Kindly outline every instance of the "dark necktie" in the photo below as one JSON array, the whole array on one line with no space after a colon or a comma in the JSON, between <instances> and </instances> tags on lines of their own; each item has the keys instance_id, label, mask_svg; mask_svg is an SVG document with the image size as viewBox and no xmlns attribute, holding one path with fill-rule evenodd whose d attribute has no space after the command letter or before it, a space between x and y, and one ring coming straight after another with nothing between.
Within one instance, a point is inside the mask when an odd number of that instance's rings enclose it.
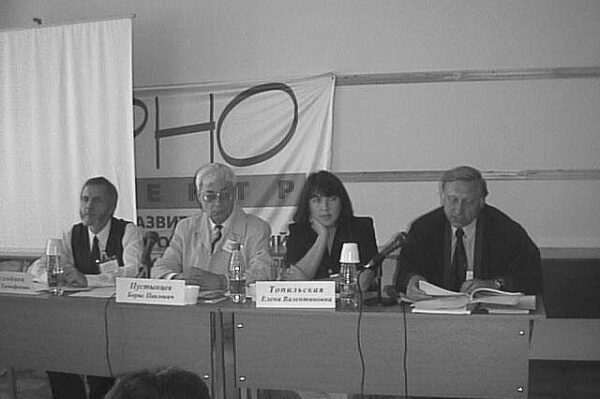
<instances>
[{"instance_id":1,"label":"dark necktie","mask_svg":"<svg viewBox=\"0 0 600 399\"><path fill-rule=\"evenodd\" d=\"M99 242L98 237L94 235L91 254L92 268L92 270L99 272L100 255Z\"/></svg>"},{"instance_id":2,"label":"dark necktie","mask_svg":"<svg viewBox=\"0 0 600 399\"><path fill-rule=\"evenodd\" d=\"M221 239L222 235L222 225L217 225L213 228L211 236L211 254L214 253L215 246L217 242Z\"/></svg>"},{"instance_id":3,"label":"dark necktie","mask_svg":"<svg viewBox=\"0 0 600 399\"><path fill-rule=\"evenodd\" d=\"M466 280L467 262L466 253L463 241L464 232L462 228L458 228L455 233L456 237L456 242L453 259L452 260L452 269L455 274L455 285L454 289L459 290L461 285Z\"/></svg>"}]
</instances>

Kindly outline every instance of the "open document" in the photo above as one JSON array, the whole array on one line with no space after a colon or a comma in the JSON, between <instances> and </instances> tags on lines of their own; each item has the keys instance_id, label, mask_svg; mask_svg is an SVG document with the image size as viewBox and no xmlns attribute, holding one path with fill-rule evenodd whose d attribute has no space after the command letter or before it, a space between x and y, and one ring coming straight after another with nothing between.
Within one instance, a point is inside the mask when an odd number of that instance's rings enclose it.
<instances>
[{"instance_id":1,"label":"open document","mask_svg":"<svg viewBox=\"0 0 600 399\"><path fill-rule=\"evenodd\" d=\"M424 281L419 281L419 288L427 294L429 298L417 301L412 304L413 313L435 313L458 314L469 314L475 309L487 311L489 313L528 313L532 310L536 310L536 297L533 295L528 295L518 292L510 292L489 288L478 288L469 294L447 290L443 288Z\"/></svg>"}]
</instances>

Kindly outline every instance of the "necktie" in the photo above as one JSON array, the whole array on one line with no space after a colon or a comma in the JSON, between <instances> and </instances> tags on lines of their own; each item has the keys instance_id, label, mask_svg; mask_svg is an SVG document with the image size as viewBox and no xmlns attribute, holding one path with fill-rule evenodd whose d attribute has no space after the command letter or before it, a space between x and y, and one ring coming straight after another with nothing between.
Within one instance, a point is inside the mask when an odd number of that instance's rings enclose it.
<instances>
[{"instance_id":1,"label":"necktie","mask_svg":"<svg viewBox=\"0 0 600 399\"><path fill-rule=\"evenodd\" d=\"M467 263L466 253L463 241L464 232L462 228L458 228L455 233L456 237L456 242L453 259L452 260L452 269L455 274L455 285L454 289L459 290L461 285L465 280L466 277Z\"/></svg>"},{"instance_id":2,"label":"necktie","mask_svg":"<svg viewBox=\"0 0 600 399\"><path fill-rule=\"evenodd\" d=\"M211 236L211 253L214 253L214 249L216 244L220 239L222 236L222 225L217 225L213 228Z\"/></svg>"},{"instance_id":3,"label":"necktie","mask_svg":"<svg viewBox=\"0 0 600 399\"><path fill-rule=\"evenodd\" d=\"M97 271L99 271L100 256L99 241L97 236L94 236L93 241L91 255L92 266L92 270Z\"/></svg>"}]
</instances>

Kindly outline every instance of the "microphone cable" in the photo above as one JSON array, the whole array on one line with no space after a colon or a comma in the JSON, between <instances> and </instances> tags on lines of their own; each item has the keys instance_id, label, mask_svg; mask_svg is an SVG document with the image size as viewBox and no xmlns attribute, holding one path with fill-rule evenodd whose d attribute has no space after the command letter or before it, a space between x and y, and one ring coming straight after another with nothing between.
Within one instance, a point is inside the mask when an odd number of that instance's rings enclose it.
<instances>
[{"instance_id":1,"label":"microphone cable","mask_svg":"<svg viewBox=\"0 0 600 399\"><path fill-rule=\"evenodd\" d=\"M361 340L361 333L363 309L363 293L360 284L360 276L365 269L358 270L357 279L357 289L359 301L358 306L358 314L356 334L357 346L361 367L360 390L359 398L362 399L364 396L364 390L366 371L364 356ZM408 336L406 303L401 304L402 311L403 329L404 334L403 341L403 360L404 392L403 398L408 398Z\"/></svg>"},{"instance_id":2,"label":"microphone cable","mask_svg":"<svg viewBox=\"0 0 600 399\"><path fill-rule=\"evenodd\" d=\"M403 316L404 339L403 356L403 363L404 385L404 398L408 398L408 376L407 361L408 339L407 335L408 333L407 325L406 308L406 304L401 304Z\"/></svg>"},{"instance_id":3,"label":"microphone cable","mask_svg":"<svg viewBox=\"0 0 600 399\"><path fill-rule=\"evenodd\" d=\"M360 277L362 273L365 269L360 269L357 274L357 279L358 305L358 314L356 334L357 344L357 348L359 356L361 369L360 386L360 393L359 398L362 399L364 395L364 388L366 371L365 368L365 363L361 340L361 330L363 310L363 295L362 290L360 284Z\"/></svg>"},{"instance_id":4,"label":"microphone cable","mask_svg":"<svg viewBox=\"0 0 600 399\"><path fill-rule=\"evenodd\" d=\"M104 308L104 322L105 344L105 355L108 368L110 377L113 378L115 377L112 368L112 364L110 358L110 347L109 343L108 322L108 307L112 299L116 297L116 293L114 293L106 300Z\"/></svg>"}]
</instances>

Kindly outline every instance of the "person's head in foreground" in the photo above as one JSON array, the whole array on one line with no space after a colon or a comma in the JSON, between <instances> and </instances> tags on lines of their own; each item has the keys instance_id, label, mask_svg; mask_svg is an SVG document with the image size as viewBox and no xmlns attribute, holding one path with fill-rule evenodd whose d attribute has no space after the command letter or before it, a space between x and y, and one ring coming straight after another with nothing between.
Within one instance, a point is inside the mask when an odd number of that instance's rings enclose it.
<instances>
[{"instance_id":1,"label":"person's head in foreground","mask_svg":"<svg viewBox=\"0 0 600 399\"><path fill-rule=\"evenodd\" d=\"M167 367L151 370L144 370L125 375L119 378L114 386L106 395L105 399L210 399L209 389L201 377L195 373L174 367Z\"/></svg>"}]
</instances>

